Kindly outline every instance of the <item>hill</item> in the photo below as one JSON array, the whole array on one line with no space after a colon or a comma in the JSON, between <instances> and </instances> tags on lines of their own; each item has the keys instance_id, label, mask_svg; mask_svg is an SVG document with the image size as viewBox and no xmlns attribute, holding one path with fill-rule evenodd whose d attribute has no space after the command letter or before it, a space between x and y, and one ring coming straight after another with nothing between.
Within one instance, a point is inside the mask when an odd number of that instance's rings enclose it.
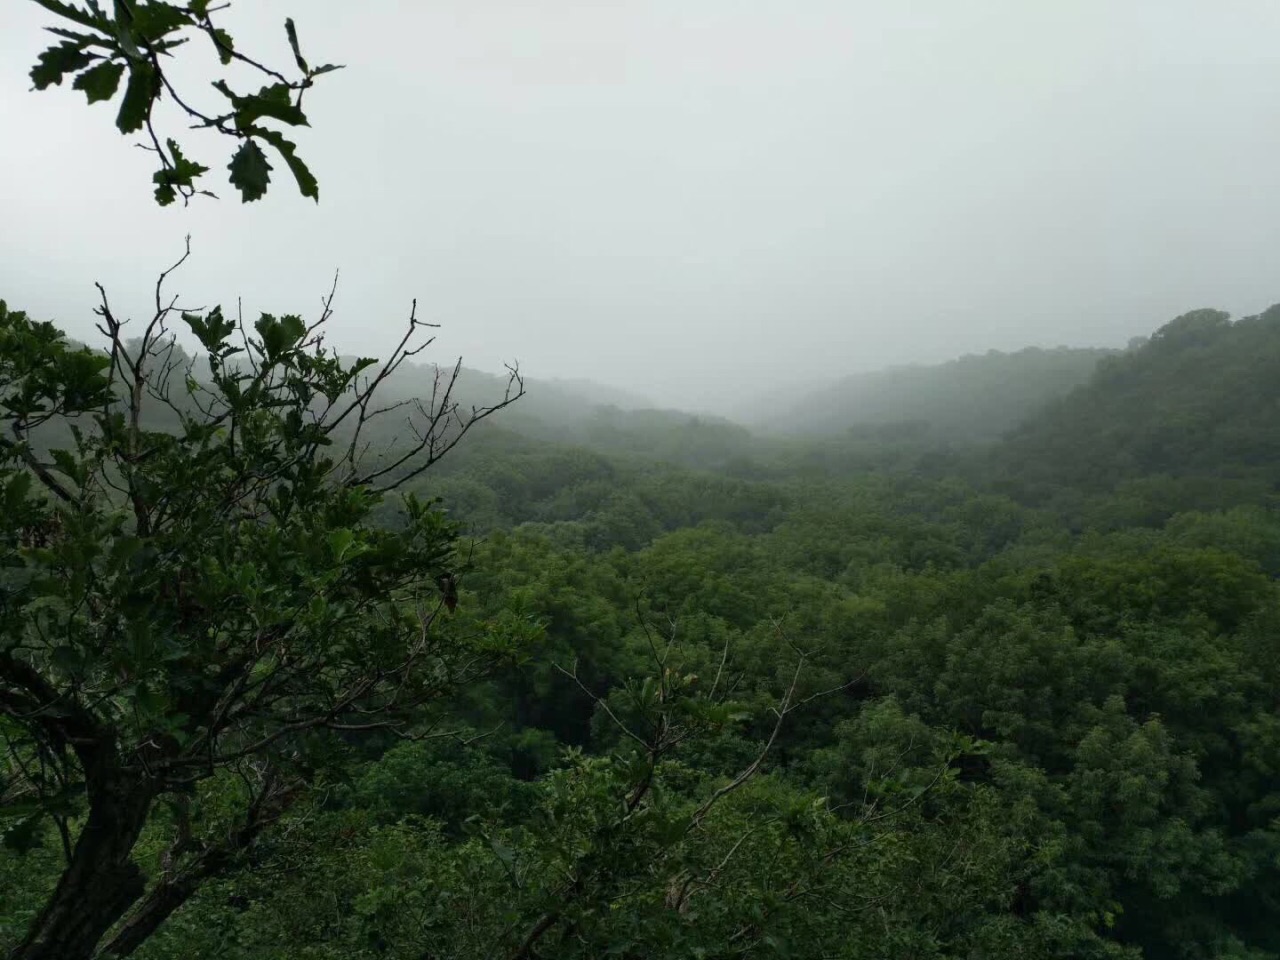
<instances>
[{"instance_id":1,"label":"hill","mask_svg":"<svg viewBox=\"0 0 1280 960\"><path fill-rule=\"evenodd\" d=\"M749 430L724 418L653 407L644 397L586 380L529 379L524 380L525 394L515 406L503 412L500 427L488 424L492 443L514 442L515 437L546 443L576 445L616 455L638 455L653 460L706 468L718 467L755 446ZM507 377L464 368L459 375L454 397L464 406L492 404L503 396ZM401 396L431 396L431 386L438 373L444 383L453 369L424 365L406 365L390 382L391 391Z\"/></svg>"},{"instance_id":2,"label":"hill","mask_svg":"<svg viewBox=\"0 0 1280 960\"><path fill-rule=\"evenodd\" d=\"M754 437L736 424L669 411L624 410L539 384L411 484L469 532L443 573L404 600L409 642L464 678L430 704L412 735L360 737L365 715L286 740L291 775L313 760L328 779L252 838L233 868L180 893L188 899L135 955L217 960L234 941L243 960L296 956L372 960L517 956L552 904L575 899L572 957L706 955L769 928L792 956L1175 958L1280 956L1274 900L1279 796L1268 759L1278 755L1280 514L1255 494L1280 474L1275 423L1280 326L1272 313L1234 323L1210 310L1178 319L992 448L885 425L825 436ZM308 488L294 482L227 540L261 536L259 552L193 551L174 535L142 554L119 514L52 507L59 523L33 526L19 510L0 511L0 594L9 608L10 646L78 696L78 669L145 721L149 743L175 713L156 709L214 681L186 665L209 636L262 637L241 608L296 590L283 622L320 615L313 579L290 578L301 546L328 563L349 535L350 497L331 512L272 510ZM35 785L0 797L0 955L12 949L65 871L62 827L82 831L84 801L55 795L32 816L41 752L9 714L7 783ZM231 778L192 787L190 829L166 806L147 819L147 868L182 842L206 846L173 855L189 868L244 834L226 828L253 815L252 796ZM377 555L396 557L409 512L383 500L352 569L363 577ZM93 592L73 630L43 630L49 584ZM379 656L391 606L376 598L377 618L340 648L357 663ZM187 454L175 458L183 502L199 506L219 471L192 468ZM455 399L466 404L500 400L504 382L464 370ZM694 924L667 900L688 876L723 878L698 893ZM164 583L223 584L230 602L198 605ZM25 459L10 445L0 492L22 498ZM399 396L430 394L435 369L403 368ZM22 390L24 350L0 350L0 381ZM279 419L273 404L256 423L295 425L313 401L302 391ZM104 539L19 547L30 530L44 537L85 530ZM116 661L143 666L149 686L120 686ZM407 425L393 412L370 439L378 451ZM144 472L171 443L153 436L146 456L120 461ZM50 467L77 478L87 471L63 449ZM162 657L148 646L164 629L183 641ZM271 454L258 475L272 485L287 457ZM1154 515L1196 492L1201 511ZM1022 503L989 490L992 480L1017 488ZM588 879L579 890L565 885L566 868ZM238 462L228 441L212 463ZM461 636L467 660L445 660Z\"/></svg>"},{"instance_id":3,"label":"hill","mask_svg":"<svg viewBox=\"0 0 1280 960\"><path fill-rule=\"evenodd\" d=\"M1093 496L1121 489L1153 492L1156 487L1180 491L1179 508L1196 507L1194 500L1252 499L1275 490L1280 478L1280 305L1234 322L1222 311L1207 309L1192 311L1166 324L1133 350L1103 360L1090 380L1018 427L995 454L997 472L1006 488L1028 501L1060 500L1066 489Z\"/></svg>"},{"instance_id":4,"label":"hill","mask_svg":"<svg viewBox=\"0 0 1280 960\"><path fill-rule=\"evenodd\" d=\"M1040 408L1087 380L1099 361L1115 353L1109 349L1060 347L1052 349L1029 348L1010 353L995 351L963 357L940 365L912 365L852 375L773 408L773 412L757 419L758 427L771 431L834 434L892 425L911 425L914 432L927 432L939 438L967 441L993 441Z\"/></svg>"},{"instance_id":5,"label":"hill","mask_svg":"<svg viewBox=\"0 0 1280 960\"><path fill-rule=\"evenodd\" d=\"M584 378L551 378L537 382L546 390L579 398L594 405L616 407L623 410L652 409L658 406L648 397L631 391Z\"/></svg>"}]
</instances>

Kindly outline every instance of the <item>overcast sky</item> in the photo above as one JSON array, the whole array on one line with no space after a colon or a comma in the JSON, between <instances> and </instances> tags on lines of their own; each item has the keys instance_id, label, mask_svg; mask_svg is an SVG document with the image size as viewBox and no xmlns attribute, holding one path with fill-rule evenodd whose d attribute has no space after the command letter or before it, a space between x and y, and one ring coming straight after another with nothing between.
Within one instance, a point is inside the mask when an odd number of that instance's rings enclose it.
<instances>
[{"instance_id":1,"label":"overcast sky","mask_svg":"<svg viewBox=\"0 0 1280 960\"><path fill-rule=\"evenodd\" d=\"M238 1L224 17L242 49L288 64L282 21L294 15L310 60L347 63L308 94L313 129L297 138L322 187L318 207L281 180L261 202L243 207L223 181L220 200L161 210L150 201L148 156L114 131L114 105L90 107L70 88L31 93L28 73L51 18L28 0L0 0L0 298L85 336L97 279L122 307L140 316L155 274L192 234L195 257L174 285L190 304L244 301L246 312L313 312L336 267L343 271L332 338L344 351L386 352L415 296L424 316L442 323L439 353L491 371L516 358L531 377L584 376L640 391L666 405L723 409L738 390L1023 345L1120 344L1195 306L1254 313L1280 298L1280 5L1273 0L626 0ZM230 150L219 138L190 138L190 151L222 180ZM213 75L203 60L192 75L198 88Z\"/></svg>"}]
</instances>

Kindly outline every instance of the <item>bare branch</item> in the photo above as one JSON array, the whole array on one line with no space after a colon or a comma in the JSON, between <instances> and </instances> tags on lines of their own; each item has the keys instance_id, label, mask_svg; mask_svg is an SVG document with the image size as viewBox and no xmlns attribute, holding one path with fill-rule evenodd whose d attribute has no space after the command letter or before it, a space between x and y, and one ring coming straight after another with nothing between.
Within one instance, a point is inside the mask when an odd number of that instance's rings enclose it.
<instances>
[{"instance_id":1,"label":"bare branch","mask_svg":"<svg viewBox=\"0 0 1280 960\"><path fill-rule=\"evenodd\" d=\"M577 662L575 661L573 671L565 670L559 663L553 664L557 670L574 681L577 685L595 704L601 708L615 725L626 735L647 751L652 749L651 744L635 733L623 723L617 717L604 699L592 693L579 678L577 674Z\"/></svg>"}]
</instances>

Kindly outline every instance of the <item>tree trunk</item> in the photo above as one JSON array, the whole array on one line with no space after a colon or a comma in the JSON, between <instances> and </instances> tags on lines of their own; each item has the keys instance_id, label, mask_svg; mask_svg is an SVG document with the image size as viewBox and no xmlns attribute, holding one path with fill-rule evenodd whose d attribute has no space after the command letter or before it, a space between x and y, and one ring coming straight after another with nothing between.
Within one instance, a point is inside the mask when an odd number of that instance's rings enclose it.
<instances>
[{"instance_id":1,"label":"tree trunk","mask_svg":"<svg viewBox=\"0 0 1280 960\"><path fill-rule=\"evenodd\" d=\"M281 782L272 771L267 777L258 796L246 811L245 821L239 828L225 833L182 867L172 872L167 870L120 923L113 936L94 955L99 959L129 957L140 947L211 878L223 875L235 867L239 858L254 845L263 830L282 815L297 798L302 781ZM174 860L178 859L189 838L182 829L172 852Z\"/></svg>"},{"instance_id":2,"label":"tree trunk","mask_svg":"<svg viewBox=\"0 0 1280 960\"><path fill-rule=\"evenodd\" d=\"M116 958L130 956L150 938L172 914L193 895L207 876L218 869L220 864L209 870L189 871L171 881L164 881L152 889L131 913L115 934L95 956L101 958Z\"/></svg>"},{"instance_id":3,"label":"tree trunk","mask_svg":"<svg viewBox=\"0 0 1280 960\"><path fill-rule=\"evenodd\" d=\"M144 892L146 883L142 871L130 858L151 806L152 792L146 785L113 776L107 783L99 782L91 792L89 817L77 841L70 861L50 899L32 924L25 940L10 953L10 960L90 960L103 936Z\"/></svg>"},{"instance_id":4,"label":"tree trunk","mask_svg":"<svg viewBox=\"0 0 1280 960\"><path fill-rule=\"evenodd\" d=\"M190 898L210 878L222 874L232 865L235 855L247 847L256 837L258 829L235 831L222 843L209 848L178 874L159 880L136 905L108 942L94 955L99 958L116 958L130 956L152 936L170 916Z\"/></svg>"}]
</instances>

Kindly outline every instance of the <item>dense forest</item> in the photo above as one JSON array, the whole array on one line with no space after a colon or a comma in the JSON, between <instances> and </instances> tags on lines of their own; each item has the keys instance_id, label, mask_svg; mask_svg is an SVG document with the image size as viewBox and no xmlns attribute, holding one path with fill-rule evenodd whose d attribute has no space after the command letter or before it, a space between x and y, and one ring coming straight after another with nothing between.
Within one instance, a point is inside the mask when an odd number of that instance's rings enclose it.
<instances>
[{"instance_id":1,"label":"dense forest","mask_svg":"<svg viewBox=\"0 0 1280 960\"><path fill-rule=\"evenodd\" d=\"M1112 960L1280 960L1280 307L1238 321L1211 309L1184 314L1124 350L1027 350L854 378L800 403L803 430L764 429L647 406L645 399L588 383L493 377L417 359L423 324L412 314L400 347L379 362L341 356L323 342L331 297L318 320L268 315L243 323L215 308L182 314L163 294L157 283L154 317L126 329L102 291L99 343L73 343L57 327L0 304L0 951L16 960L425 960L497 958L1108 958ZM280 153L307 197L315 181L262 118L290 121L314 78L288 25L302 80L234 101L237 158L260 140ZM113 22L93 6L87 25L144 80L161 64L130 54L181 30L208 33L229 54L202 3L162 19ZM160 204L196 194L193 168L173 141L155 183ZM43 69L125 72L70 33ZM252 156L230 167L247 201L268 188Z\"/></svg>"},{"instance_id":2,"label":"dense forest","mask_svg":"<svg viewBox=\"0 0 1280 960\"><path fill-rule=\"evenodd\" d=\"M768 410L745 418L765 431L807 434L840 434L852 429L888 426L930 430L938 440L945 437L974 441L996 441L1031 410L1063 396L1090 377L1099 360L1118 351L1061 347L1054 349L1029 348L1012 353L992 350L983 355L966 356L942 365L897 367L847 377L837 382L770 405Z\"/></svg>"},{"instance_id":3,"label":"dense forest","mask_svg":"<svg viewBox=\"0 0 1280 960\"><path fill-rule=\"evenodd\" d=\"M519 620L519 640L432 707L430 737L335 736L315 759L324 786L298 802L136 951L139 957L514 957L531 929L554 915L541 956L1124 956L1160 958L1277 956L1280 649L1280 550L1274 417L1280 386L1280 310L1231 323L1205 312L1177 319L1126 355L1103 359L1090 380L995 443L937 451L929 431L817 440L764 437L704 419L606 407L558 425L579 443L549 441L554 420L493 417L409 488L458 523L466 553L451 630L480 634ZM3 861L3 937L15 943L61 867L55 823L27 818L10 823ZM230 771L201 787L189 815L195 832L226 830L241 788ZM1171 460L1151 438L1187 421L1205 423L1205 435ZM162 858L171 809L141 837L142 858ZM700 816L699 809L748 770L753 775Z\"/></svg>"}]
</instances>

